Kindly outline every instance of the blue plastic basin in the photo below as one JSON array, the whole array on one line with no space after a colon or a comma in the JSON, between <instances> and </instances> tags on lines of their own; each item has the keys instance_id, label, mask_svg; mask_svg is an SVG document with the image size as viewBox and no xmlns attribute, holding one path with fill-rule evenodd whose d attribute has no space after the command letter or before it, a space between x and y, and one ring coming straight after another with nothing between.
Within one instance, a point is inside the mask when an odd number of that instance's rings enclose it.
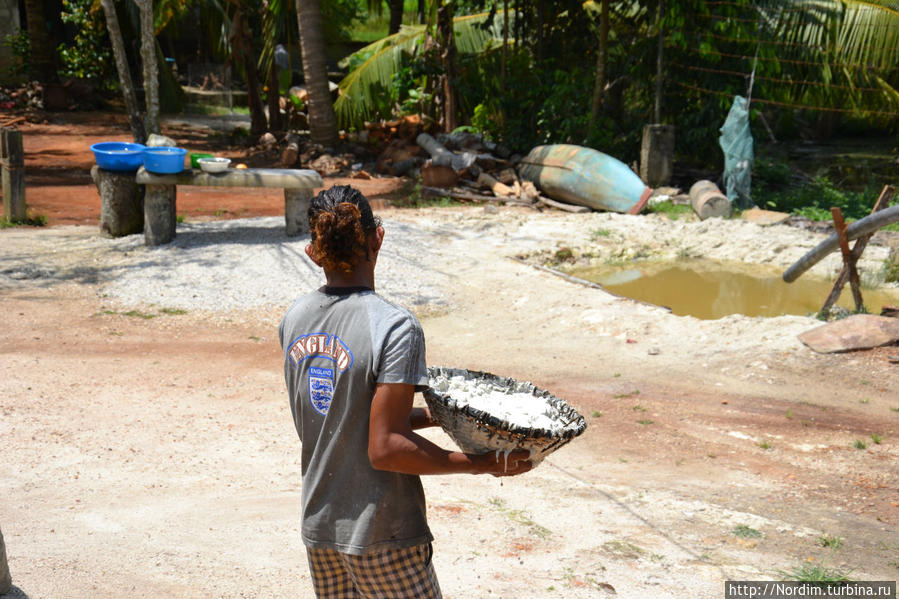
<instances>
[{"instance_id":1,"label":"blue plastic basin","mask_svg":"<svg viewBox=\"0 0 899 599\"><path fill-rule=\"evenodd\" d=\"M186 149L171 147L148 147L143 150L143 164L146 170L158 174L169 174L180 173L184 168L185 157L187 153Z\"/></svg>"},{"instance_id":2,"label":"blue plastic basin","mask_svg":"<svg viewBox=\"0 0 899 599\"><path fill-rule=\"evenodd\" d=\"M146 148L141 144L122 142L100 142L89 146L94 154L97 165L101 168L114 171L136 171L143 163L142 151Z\"/></svg>"}]
</instances>

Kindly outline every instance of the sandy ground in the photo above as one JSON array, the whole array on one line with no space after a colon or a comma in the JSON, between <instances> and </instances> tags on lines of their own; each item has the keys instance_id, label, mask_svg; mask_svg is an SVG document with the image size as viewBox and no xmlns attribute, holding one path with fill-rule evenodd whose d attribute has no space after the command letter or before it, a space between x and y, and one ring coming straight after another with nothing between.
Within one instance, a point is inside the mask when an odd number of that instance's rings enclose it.
<instances>
[{"instance_id":1,"label":"sandy ground","mask_svg":"<svg viewBox=\"0 0 899 599\"><path fill-rule=\"evenodd\" d=\"M703 255L694 225L667 223L658 218L472 209L386 210L383 215L432 236L442 265L444 304L418 306L428 341L428 363L473 368L529 380L569 401L588 419L588 431L530 473L514 479L462 476L425 478L438 572L446 598L721 597L724 579L780 579L799 568L827 567L859 580L896 580L899 575L899 378L889 356L899 353L895 347L837 355L816 355L796 340L797 334L819 324L807 317L698 321L572 283L512 257L542 257L560 247L586 248L596 228L610 229L617 244L677 255L687 245ZM49 244L60 251L40 258L60 267L19 279L7 267L0 291L6 324L0 332L0 519L15 587L9 597L312 597L303 548L299 540L299 448L284 392L276 325L284 306L273 305L226 313L126 304L110 290L99 249L95 261L76 261L57 237L96 242L96 221L84 226L0 231L0 262L31 261ZM745 251L728 259L787 264L819 239L809 234L770 241L781 232L731 223L705 231L731 241L746 233ZM429 437L451 447L443 431L431 430ZM784 246L769 256L756 254L772 246Z\"/></svg>"},{"instance_id":2,"label":"sandy ground","mask_svg":"<svg viewBox=\"0 0 899 599\"><path fill-rule=\"evenodd\" d=\"M896 489L899 382L885 349L842 355L815 355L794 337L817 323L804 317L700 321L618 298L549 274L508 256L588 235L595 223L577 224L577 216L471 209L384 212L387 218L416 226L436 237L446 259L448 307L420 310L427 335L429 363L474 368L530 380L573 403L589 419L587 432L524 477L510 480L455 476L426 478L439 572L446 597L595 597L615 591L621 597L718 597L724 580L772 578L805 564L852 571L853 579L895 579L899 561L899 499ZM139 317L105 294L103 277L70 279L59 269L56 276L7 281L2 300L10 324L0 336L3 460L0 509L17 597L136 597L154 594L184 597L311 597L303 550L298 538L298 447L286 404L275 328L280 306L223 314L195 311L169 314L138 305ZM10 257L42 236L97 236L92 226L0 233ZM645 217L619 217L638 228ZM441 430L431 437L449 446Z\"/></svg>"}]
</instances>

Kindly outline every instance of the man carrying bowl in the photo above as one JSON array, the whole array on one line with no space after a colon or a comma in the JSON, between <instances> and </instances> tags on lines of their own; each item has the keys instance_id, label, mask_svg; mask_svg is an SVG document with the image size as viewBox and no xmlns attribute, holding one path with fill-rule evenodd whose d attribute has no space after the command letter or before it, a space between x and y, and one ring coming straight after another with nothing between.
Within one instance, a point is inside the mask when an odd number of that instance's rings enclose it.
<instances>
[{"instance_id":1,"label":"man carrying bowl","mask_svg":"<svg viewBox=\"0 0 899 599\"><path fill-rule=\"evenodd\" d=\"M302 533L317 598L416 599L442 597L432 562L432 536L427 523L425 499L419 475L461 473L508 476L530 471L529 452L519 450L506 457L494 453L476 455L443 449L413 431L435 424L426 408L413 408L414 393L428 387L423 330L415 315L375 294L374 270L385 233L364 195L350 186L335 186L316 195L308 209L311 241L305 252L325 272L326 285L296 300L283 317L279 328L290 407L302 446Z\"/></svg>"}]
</instances>

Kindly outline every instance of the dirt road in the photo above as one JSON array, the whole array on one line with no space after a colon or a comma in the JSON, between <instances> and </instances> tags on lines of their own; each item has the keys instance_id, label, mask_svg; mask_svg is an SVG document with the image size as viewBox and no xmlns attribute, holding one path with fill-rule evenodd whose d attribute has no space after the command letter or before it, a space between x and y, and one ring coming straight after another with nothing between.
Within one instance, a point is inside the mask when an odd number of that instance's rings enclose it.
<instances>
[{"instance_id":1,"label":"dirt road","mask_svg":"<svg viewBox=\"0 0 899 599\"><path fill-rule=\"evenodd\" d=\"M535 216L501 208L502 219L477 207L444 211L384 211L386 216L433 233L446 255L448 309L421 310L430 363L475 368L532 381L574 404L589 420L586 433L523 477L507 480L454 476L425 479L435 543L435 561L446 598L721 597L724 579L778 579L802 569L826 568L859 580L895 580L899 571L899 490L899 378L888 358L897 348L828 356L814 354L795 341L795 334L815 323L806 319L738 319L709 323L681 317L568 282L508 258L522 245L539 246L551 238L532 234L538 225L560 237L574 217ZM299 533L299 450L284 391L275 326L282 306L223 314L121 305L104 295L101 263L68 270L21 277L0 265L0 294L7 324L0 333L0 519L17 597L312 597ZM0 263L27 261L27 230L0 230ZM96 235L96 221L72 233ZM212 219L223 206L221 197L205 216ZM441 444L452 444L439 430L429 435Z\"/></svg>"}]
</instances>

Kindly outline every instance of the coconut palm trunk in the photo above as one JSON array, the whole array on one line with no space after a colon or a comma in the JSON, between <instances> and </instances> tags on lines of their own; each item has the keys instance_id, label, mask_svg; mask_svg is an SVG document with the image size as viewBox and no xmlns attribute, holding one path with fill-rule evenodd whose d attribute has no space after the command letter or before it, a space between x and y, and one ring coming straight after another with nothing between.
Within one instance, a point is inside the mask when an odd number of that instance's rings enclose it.
<instances>
[{"instance_id":1,"label":"coconut palm trunk","mask_svg":"<svg viewBox=\"0 0 899 599\"><path fill-rule=\"evenodd\" d=\"M107 29L111 44L127 113L129 117L129 123L135 143L143 143L146 139L146 131L141 117L131 76L121 32L113 0L101 0L101 4L105 17Z\"/></svg>"},{"instance_id":2,"label":"coconut palm trunk","mask_svg":"<svg viewBox=\"0 0 899 599\"><path fill-rule=\"evenodd\" d=\"M160 129L159 115L160 111L159 96L159 75L156 50L156 43L152 0L134 0L139 9L141 36L141 60L143 67L143 79L146 109L145 126L148 134L160 134Z\"/></svg>"},{"instance_id":3,"label":"coconut palm trunk","mask_svg":"<svg viewBox=\"0 0 899 599\"><path fill-rule=\"evenodd\" d=\"M442 0L437 10L437 38L440 49L440 57L444 72L442 76L443 108L442 120L444 131L451 132L456 129L457 125L456 115L457 103L455 86L457 49L455 41L453 21L454 15L454 8L452 0Z\"/></svg>"},{"instance_id":4,"label":"coconut palm trunk","mask_svg":"<svg viewBox=\"0 0 899 599\"><path fill-rule=\"evenodd\" d=\"M319 0L296 0L296 7L304 77L307 90L307 100L311 141L324 146L334 146L339 138L338 126L330 91L327 70L327 59L325 49L321 8Z\"/></svg>"},{"instance_id":5,"label":"coconut palm trunk","mask_svg":"<svg viewBox=\"0 0 899 599\"><path fill-rule=\"evenodd\" d=\"M389 0L390 16L388 34L391 35L399 32L403 18L404 0Z\"/></svg>"}]
</instances>

